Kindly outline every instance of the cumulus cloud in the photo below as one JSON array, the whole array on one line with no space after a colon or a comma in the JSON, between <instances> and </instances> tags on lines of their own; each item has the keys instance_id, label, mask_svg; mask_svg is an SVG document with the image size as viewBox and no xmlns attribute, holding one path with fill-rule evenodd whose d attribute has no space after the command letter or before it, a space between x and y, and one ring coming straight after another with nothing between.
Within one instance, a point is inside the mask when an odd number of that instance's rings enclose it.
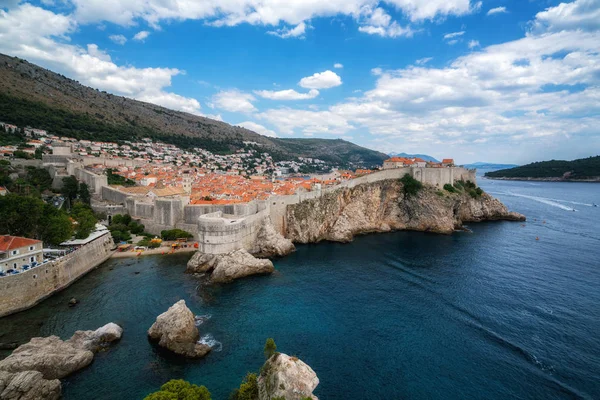
<instances>
[{"instance_id":1,"label":"cumulus cloud","mask_svg":"<svg viewBox=\"0 0 600 400\"><path fill-rule=\"evenodd\" d=\"M508 13L507 8L502 6L503 7L498 7L490 9L487 13L488 16L496 14L504 13Z\"/></svg>"},{"instance_id":2,"label":"cumulus cloud","mask_svg":"<svg viewBox=\"0 0 600 400\"><path fill-rule=\"evenodd\" d=\"M557 6L549 8L537 14L532 26L539 31L558 31L567 29L600 30L600 0L577 0L569 3L561 3Z\"/></svg>"},{"instance_id":3,"label":"cumulus cloud","mask_svg":"<svg viewBox=\"0 0 600 400\"><path fill-rule=\"evenodd\" d=\"M275 31L269 31L266 33L283 38L303 38L306 31L306 24L302 22L291 29L286 27Z\"/></svg>"},{"instance_id":4,"label":"cumulus cloud","mask_svg":"<svg viewBox=\"0 0 600 400\"><path fill-rule=\"evenodd\" d=\"M311 89L308 93L300 93L292 89L287 90L273 91L264 90L260 90L254 91L255 94L261 97L272 100L298 100L313 99L319 95L319 91L315 89Z\"/></svg>"},{"instance_id":5,"label":"cumulus cloud","mask_svg":"<svg viewBox=\"0 0 600 400\"><path fill-rule=\"evenodd\" d=\"M237 125L255 132L265 136L272 137L277 137L277 135L274 131L267 128L262 125L259 124L251 121L247 121L237 124Z\"/></svg>"},{"instance_id":6,"label":"cumulus cloud","mask_svg":"<svg viewBox=\"0 0 600 400\"><path fill-rule=\"evenodd\" d=\"M339 135L348 131L353 128L347 119L330 111L318 111L300 110L288 108L282 108L278 109L271 109L257 115L258 118L265 120L278 128L281 133L288 134L300 133L309 135L316 134L332 134Z\"/></svg>"},{"instance_id":7,"label":"cumulus cloud","mask_svg":"<svg viewBox=\"0 0 600 400\"><path fill-rule=\"evenodd\" d=\"M331 70L328 70L320 73L316 73L311 76L300 79L299 86L308 89L326 89L336 87L342 85L341 77Z\"/></svg>"},{"instance_id":8,"label":"cumulus cloud","mask_svg":"<svg viewBox=\"0 0 600 400\"><path fill-rule=\"evenodd\" d=\"M256 107L251 103L256 100L254 96L248 93L243 92L235 89L221 91L213 96L212 100L215 107L231 112L251 113L257 111Z\"/></svg>"},{"instance_id":9,"label":"cumulus cloud","mask_svg":"<svg viewBox=\"0 0 600 400\"><path fill-rule=\"evenodd\" d=\"M120 35L110 35L109 38L112 41L120 45L124 45L127 41L127 39L124 35Z\"/></svg>"},{"instance_id":10,"label":"cumulus cloud","mask_svg":"<svg viewBox=\"0 0 600 400\"><path fill-rule=\"evenodd\" d=\"M85 48L69 44L70 34L76 30L78 24L67 15L59 14L25 3L8 11L0 11L0 52L21 57L67 76L89 86L132 98L148 101L175 109L197 114L200 113L200 104L195 100L163 91L171 85L172 77L179 75L181 71L175 68L138 68L118 65L112 61L109 55L94 44L90 44Z\"/></svg>"},{"instance_id":11,"label":"cumulus cloud","mask_svg":"<svg viewBox=\"0 0 600 400\"><path fill-rule=\"evenodd\" d=\"M477 11L481 3L470 0L338 0L321 1L317 0L290 0L283 2L279 0L247 0L231 1L209 0L202 1L192 0L134 0L120 1L110 0L108 7L106 0L71 0L75 9L74 14L78 21L84 23L91 23L106 21L126 26L134 26L138 20L142 20L154 27L158 27L161 22L176 20L202 20L214 26L234 26L244 23L274 27L284 24L294 26L293 30L285 27L283 31L270 31L275 34L290 37L301 37L302 24L314 18L322 17L347 16L359 20L363 18L365 9L375 9L379 3L397 9L413 22L468 14ZM362 31L375 33L384 32L386 36L394 37L401 36L406 29L391 21L388 25L367 24ZM393 29L385 30L390 25Z\"/></svg>"},{"instance_id":12,"label":"cumulus cloud","mask_svg":"<svg viewBox=\"0 0 600 400\"><path fill-rule=\"evenodd\" d=\"M404 36L409 37L413 36L414 32L410 27L401 27L396 21L392 21L391 17L383 8L378 7L373 10L366 6L363 10L365 17L362 26L359 27L359 31L367 34L393 38Z\"/></svg>"},{"instance_id":13,"label":"cumulus cloud","mask_svg":"<svg viewBox=\"0 0 600 400\"><path fill-rule=\"evenodd\" d=\"M140 41L145 41L145 39L149 37L150 33L149 31L141 31L134 35L133 40Z\"/></svg>"}]
</instances>

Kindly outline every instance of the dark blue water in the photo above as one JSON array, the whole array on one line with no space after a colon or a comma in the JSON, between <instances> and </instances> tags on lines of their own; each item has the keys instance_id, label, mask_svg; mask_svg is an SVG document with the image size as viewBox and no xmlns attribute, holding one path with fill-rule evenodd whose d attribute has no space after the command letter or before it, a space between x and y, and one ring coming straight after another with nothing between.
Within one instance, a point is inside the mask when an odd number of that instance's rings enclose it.
<instances>
[{"instance_id":1,"label":"dark blue water","mask_svg":"<svg viewBox=\"0 0 600 400\"><path fill-rule=\"evenodd\" d=\"M351 244L325 243L298 247L297 253L275 262L278 272L271 276L251 278L220 287L207 288L183 273L187 256L165 256L108 262L65 291L29 311L0 320L0 341L27 340L33 336L55 334L67 339L76 329L94 329L112 320L125 328L123 340L109 351L98 355L91 366L64 381L64 399L139 399L173 377L208 386L216 400L224 399L248 371L257 371L262 363L262 348L267 337L274 337L280 351L300 357L316 371L321 381L315 393L322 399L543 399L600 398L600 209L590 205L600 202L600 184L506 182L481 180L479 184L514 210L529 216L526 224L506 222L471 224L472 233L458 233L451 236L404 232L359 237ZM223 347L199 361L184 361L159 355L146 339L146 331L158 315L182 297L196 314L212 317L199 328ZM66 302L74 296L82 302L71 310Z\"/></svg>"}]
</instances>

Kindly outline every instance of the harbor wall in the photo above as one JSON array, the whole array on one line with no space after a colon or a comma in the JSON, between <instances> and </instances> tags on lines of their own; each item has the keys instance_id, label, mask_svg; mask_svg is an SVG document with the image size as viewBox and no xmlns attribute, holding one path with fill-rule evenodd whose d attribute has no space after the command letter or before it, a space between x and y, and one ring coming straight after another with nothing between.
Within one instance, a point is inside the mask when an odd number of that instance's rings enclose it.
<instances>
[{"instance_id":1,"label":"harbor wall","mask_svg":"<svg viewBox=\"0 0 600 400\"><path fill-rule=\"evenodd\" d=\"M0 278L0 317L8 315L31 308L46 298L64 289L108 259L112 253L113 243L111 236L107 233L75 251L56 261L41 265L21 273Z\"/></svg>"}]
</instances>

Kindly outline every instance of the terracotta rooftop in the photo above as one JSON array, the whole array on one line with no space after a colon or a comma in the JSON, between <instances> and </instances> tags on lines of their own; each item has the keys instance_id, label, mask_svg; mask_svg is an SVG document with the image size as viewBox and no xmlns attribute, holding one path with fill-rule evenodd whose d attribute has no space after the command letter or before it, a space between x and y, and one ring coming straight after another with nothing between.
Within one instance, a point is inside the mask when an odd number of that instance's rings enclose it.
<instances>
[{"instance_id":1,"label":"terracotta rooftop","mask_svg":"<svg viewBox=\"0 0 600 400\"><path fill-rule=\"evenodd\" d=\"M4 252L36 244L41 243L41 241L22 237L11 236L7 235L2 235L0 238L0 251Z\"/></svg>"}]
</instances>

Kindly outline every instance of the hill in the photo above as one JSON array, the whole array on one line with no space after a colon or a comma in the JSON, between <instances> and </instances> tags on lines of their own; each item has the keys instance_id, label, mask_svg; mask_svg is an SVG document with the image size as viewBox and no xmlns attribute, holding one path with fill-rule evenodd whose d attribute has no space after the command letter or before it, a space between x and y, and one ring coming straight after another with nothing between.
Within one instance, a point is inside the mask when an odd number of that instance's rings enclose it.
<instances>
[{"instance_id":1,"label":"hill","mask_svg":"<svg viewBox=\"0 0 600 400\"><path fill-rule=\"evenodd\" d=\"M477 163L467 164L463 166L470 169L476 168L475 169L497 170L513 168L519 166L515 164L498 164L482 162L475 162Z\"/></svg>"},{"instance_id":2,"label":"hill","mask_svg":"<svg viewBox=\"0 0 600 400\"><path fill-rule=\"evenodd\" d=\"M389 153L388 156L393 157L415 158L420 158L426 161L433 162L438 162L440 161L431 156L423 154L410 154L406 153L402 152L404 153Z\"/></svg>"},{"instance_id":3,"label":"hill","mask_svg":"<svg viewBox=\"0 0 600 400\"><path fill-rule=\"evenodd\" d=\"M596 156L572 161L555 160L540 162L536 162L522 166L486 173L485 176L490 178L511 179L551 180L556 181L600 181L600 156Z\"/></svg>"},{"instance_id":4,"label":"hill","mask_svg":"<svg viewBox=\"0 0 600 400\"><path fill-rule=\"evenodd\" d=\"M226 123L115 95L85 86L75 81L21 59L0 54L0 121L18 125L45 129L55 135L103 141L120 141L148 137L185 148L197 147L221 154L231 153L245 146L243 142L254 142L277 160L292 160L298 157L311 157L342 165L372 166L381 164L386 155L340 139L286 139L266 137L244 128L232 126Z\"/></svg>"}]
</instances>

